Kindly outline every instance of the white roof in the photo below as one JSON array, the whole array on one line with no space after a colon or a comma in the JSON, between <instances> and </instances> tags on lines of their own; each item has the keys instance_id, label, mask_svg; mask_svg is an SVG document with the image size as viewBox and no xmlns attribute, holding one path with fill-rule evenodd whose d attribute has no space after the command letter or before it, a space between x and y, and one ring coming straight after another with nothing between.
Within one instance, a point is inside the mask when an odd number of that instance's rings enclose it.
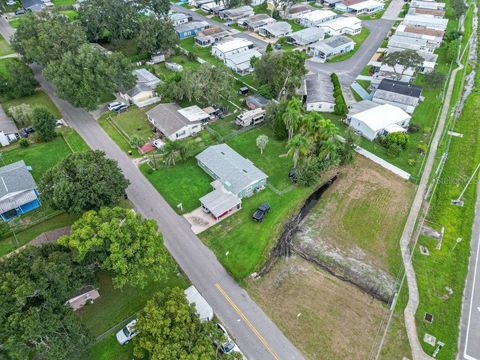
<instances>
[{"instance_id":1,"label":"white roof","mask_svg":"<svg viewBox=\"0 0 480 360\"><path fill-rule=\"evenodd\" d=\"M323 20L324 19L329 18L333 16L336 16L337 14L330 10L315 10L301 15L300 18L303 19L314 22Z\"/></svg>"},{"instance_id":2,"label":"white roof","mask_svg":"<svg viewBox=\"0 0 480 360\"><path fill-rule=\"evenodd\" d=\"M407 132L407 129L404 128L396 124L392 124L387 126L386 126L384 130L389 133L400 132Z\"/></svg>"},{"instance_id":3,"label":"white roof","mask_svg":"<svg viewBox=\"0 0 480 360\"><path fill-rule=\"evenodd\" d=\"M412 117L400 108L389 104L384 104L379 106L378 106L353 115L352 118L362 122L373 131L376 132L380 130L385 129L390 125L399 123L409 119Z\"/></svg>"},{"instance_id":4,"label":"white roof","mask_svg":"<svg viewBox=\"0 0 480 360\"><path fill-rule=\"evenodd\" d=\"M214 45L214 48L217 48L220 52L225 53L236 50L242 48L251 46L254 44L250 41L242 38L235 38L229 37Z\"/></svg>"},{"instance_id":5,"label":"white roof","mask_svg":"<svg viewBox=\"0 0 480 360\"><path fill-rule=\"evenodd\" d=\"M437 25L446 28L448 23L448 19L438 18L422 15L415 15L407 14L404 19L404 20L406 24L411 23L425 23L433 25Z\"/></svg>"},{"instance_id":6,"label":"white roof","mask_svg":"<svg viewBox=\"0 0 480 360\"><path fill-rule=\"evenodd\" d=\"M199 316L201 321L212 320L213 316L213 310L206 300L202 296L193 285L188 288L184 290L185 295L189 304L195 304L196 311Z\"/></svg>"},{"instance_id":7,"label":"white roof","mask_svg":"<svg viewBox=\"0 0 480 360\"><path fill-rule=\"evenodd\" d=\"M320 27L327 27L332 29L333 30L340 30L344 28L352 28L361 27L361 20L355 17L344 17L342 16L324 23L320 24Z\"/></svg>"},{"instance_id":8,"label":"white roof","mask_svg":"<svg viewBox=\"0 0 480 360\"><path fill-rule=\"evenodd\" d=\"M237 65L248 62L248 69L250 66L250 60L254 57L260 58L262 56L261 53L254 49L251 49L237 53L230 54L226 55L226 59Z\"/></svg>"},{"instance_id":9,"label":"white roof","mask_svg":"<svg viewBox=\"0 0 480 360\"><path fill-rule=\"evenodd\" d=\"M371 9L379 7L384 5L384 4L378 1L372 0L368 0L353 5L347 6L351 9L358 11L358 10L367 9Z\"/></svg>"},{"instance_id":10,"label":"white roof","mask_svg":"<svg viewBox=\"0 0 480 360\"><path fill-rule=\"evenodd\" d=\"M188 121L193 122L204 120L209 118L209 114L196 105L194 105L189 107L183 108L178 110L179 113L185 117Z\"/></svg>"}]
</instances>

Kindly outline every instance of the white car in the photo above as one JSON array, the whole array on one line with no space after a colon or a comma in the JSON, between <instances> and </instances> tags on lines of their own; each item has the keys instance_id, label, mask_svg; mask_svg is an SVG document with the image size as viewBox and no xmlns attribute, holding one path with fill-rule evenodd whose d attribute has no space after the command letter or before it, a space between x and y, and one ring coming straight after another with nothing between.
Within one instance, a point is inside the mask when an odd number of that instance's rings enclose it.
<instances>
[{"instance_id":1,"label":"white car","mask_svg":"<svg viewBox=\"0 0 480 360\"><path fill-rule=\"evenodd\" d=\"M157 139L152 142L155 147L160 150L162 150L164 148L165 144L165 142L160 139Z\"/></svg>"},{"instance_id":2,"label":"white car","mask_svg":"<svg viewBox=\"0 0 480 360\"><path fill-rule=\"evenodd\" d=\"M118 108L122 106L127 105L125 103L116 101L114 102L109 103L107 107L109 111L113 111Z\"/></svg>"},{"instance_id":3,"label":"white car","mask_svg":"<svg viewBox=\"0 0 480 360\"><path fill-rule=\"evenodd\" d=\"M240 353L245 360L245 358L243 354L240 350L239 348L233 340L229 337L228 333L225 328L220 324L218 323L216 324L219 330L224 334L225 338L225 340L220 346L221 351L226 354L230 354L236 352ZM216 343L215 346L219 346Z\"/></svg>"},{"instance_id":4,"label":"white car","mask_svg":"<svg viewBox=\"0 0 480 360\"><path fill-rule=\"evenodd\" d=\"M16 0L7 0L6 3L6 5L11 6L15 5L16 4Z\"/></svg>"},{"instance_id":5,"label":"white car","mask_svg":"<svg viewBox=\"0 0 480 360\"><path fill-rule=\"evenodd\" d=\"M124 345L128 343L131 339L137 335L135 331L135 327L137 320L135 319L130 322L116 334L117 341L121 344L119 345Z\"/></svg>"}]
</instances>

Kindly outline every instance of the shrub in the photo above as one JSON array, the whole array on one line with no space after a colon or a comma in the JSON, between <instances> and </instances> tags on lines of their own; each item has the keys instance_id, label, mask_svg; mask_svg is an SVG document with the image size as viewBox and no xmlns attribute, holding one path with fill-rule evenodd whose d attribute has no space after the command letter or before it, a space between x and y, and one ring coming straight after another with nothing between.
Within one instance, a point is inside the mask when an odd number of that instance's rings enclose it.
<instances>
[{"instance_id":1,"label":"shrub","mask_svg":"<svg viewBox=\"0 0 480 360\"><path fill-rule=\"evenodd\" d=\"M30 144L27 138L21 138L18 143L20 147L25 148L29 147Z\"/></svg>"},{"instance_id":2,"label":"shrub","mask_svg":"<svg viewBox=\"0 0 480 360\"><path fill-rule=\"evenodd\" d=\"M420 126L416 124L412 123L410 123L408 128L408 132L411 133L416 133L420 130Z\"/></svg>"},{"instance_id":3,"label":"shrub","mask_svg":"<svg viewBox=\"0 0 480 360\"><path fill-rule=\"evenodd\" d=\"M387 149L391 149L393 148L396 153L397 147L399 151L404 150L407 148L409 140L409 135L405 133L401 132L392 132L394 133L390 133L383 138L383 144Z\"/></svg>"}]
</instances>

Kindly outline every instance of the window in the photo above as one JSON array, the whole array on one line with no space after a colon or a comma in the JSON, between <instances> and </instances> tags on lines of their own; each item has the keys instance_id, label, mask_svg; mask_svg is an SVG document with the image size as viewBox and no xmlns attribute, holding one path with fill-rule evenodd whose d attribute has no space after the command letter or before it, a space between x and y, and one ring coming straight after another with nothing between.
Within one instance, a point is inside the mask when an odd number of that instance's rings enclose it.
<instances>
[{"instance_id":1,"label":"window","mask_svg":"<svg viewBox=\"0 0 480 360\"><path fill-rule=\"evenodd\" d=\"M176 133L176 137L178 138L185 135L186 133L186 131L184 130Z\"/></svg>"}]
</instances>

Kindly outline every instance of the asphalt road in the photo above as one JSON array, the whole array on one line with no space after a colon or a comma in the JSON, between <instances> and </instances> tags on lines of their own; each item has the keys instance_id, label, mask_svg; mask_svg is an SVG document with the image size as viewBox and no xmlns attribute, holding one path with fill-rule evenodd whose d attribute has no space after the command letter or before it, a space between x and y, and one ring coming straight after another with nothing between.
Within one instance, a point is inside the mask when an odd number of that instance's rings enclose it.
<instances>
[{"instance_id":1,"label":"asphalt road","mask_svg":"<svg viewBox=\"0 0 480 360\"><path fill-rule=\"evenodd\" d=\"M82 136L92 149L104 150L108 157L116 160L125 175L131 183L126 192L137 210L145 217L156 220L164 237L166 247L192 282L212 306L215 313L232 333L240 348L249 359L292 359L303 359L302 355L249 296L228 274L214 255L191 230L187 221L182 217L177 215L143 175L128 156L121 151L87 111L77 108L55 96L52 86L42 78L39 67L34 67L35 74L41 85L61 111L64 120Z\"/></svg>"},{"instance_id":2,"label":"asphalt road","mask_svg":"<svg viewBox=\"0 0 480 360\"><path fill-rule=\"evenodd\" d=\"M366 20L362 21L363 26L364 26L370 30L370 34L357 51L350 59L341 62L331 63L320 63L313 60L308 60L306 63L308 69L313 72L330 76L331 73L336 73L339 77L343 85L349 87L367 64L375 53L389 32L394 22L395 21L380 19L378 20Z\"/></svg>"}]
</instances>

